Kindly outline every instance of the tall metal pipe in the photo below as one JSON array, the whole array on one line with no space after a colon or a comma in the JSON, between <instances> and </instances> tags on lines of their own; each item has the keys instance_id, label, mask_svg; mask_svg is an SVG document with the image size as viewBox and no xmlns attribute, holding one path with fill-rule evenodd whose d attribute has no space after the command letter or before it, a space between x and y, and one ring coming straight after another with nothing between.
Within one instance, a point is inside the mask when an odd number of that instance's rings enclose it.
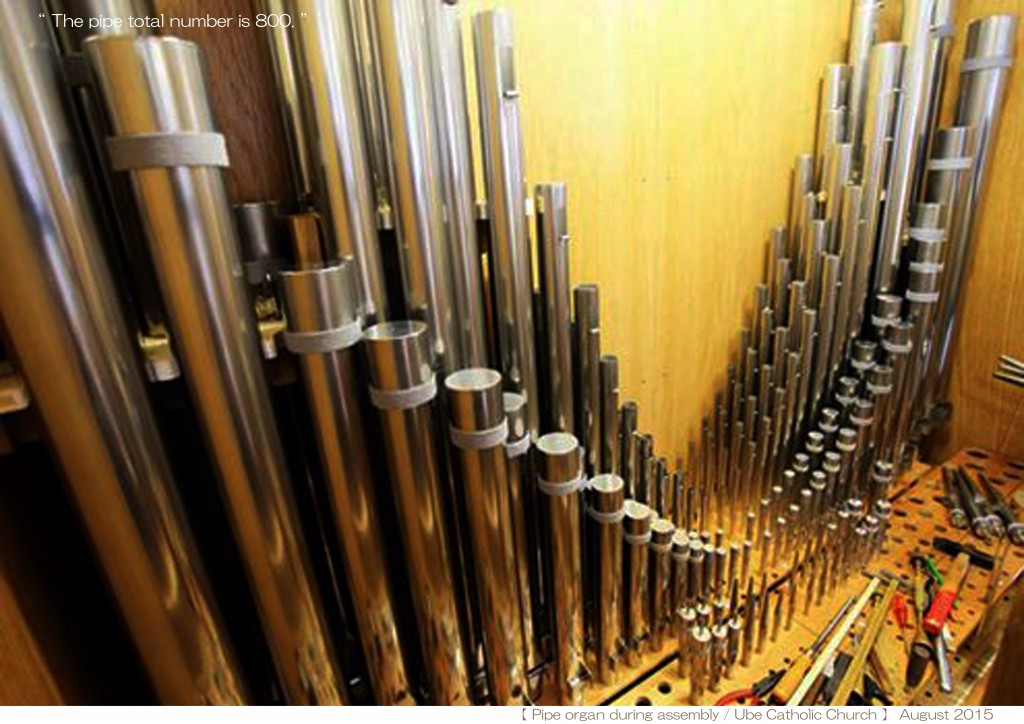
<instances>
[{"instance_id":1,"label":"tall metal pipe","mask_svg":"<svg viewBox=\"0 0 1024 724\"><path fill-rule=\"evenodd\" d=\"M451 264L444 224L444 203L442 169L429 65L430 57L427 32L426 5L418 0L381 0L374 3L377 26L385 105L392 144L396 223L406 313L411 318L427 322L436 369L449 372L465 366L451 298Z\"/></svg>"},{"instance_id":2,"label":"tall metal pipe","mask_svg":"<svg viewBox=\"0 0 1024 724\"><path fill-rule=\"evenodd\" d=\"M574 419L572 340L572 316L569 275L569 236L567 224L566 189L564 182L537 184L535 191L535 209L537 217L537 239L541 303L543 311L542 353L544 357L546 417L542 422L544 431L572 431L576 430Z\"/></svg>"},{"instance_id":3,"label":"tall metal pipe","mask_svg":"<svg viewBox=\"0 0 1024 724\"><path fill-rule=\"evenodd\" d=\"M314 205L327 220L327 260L353 257L358 271L361 313L369 324L389 316L377 230L375 200L364 140L352 37L346 7L336 0L263 0L269 12L286 13L303 21L290 28L279 26L268 31L276 58L278 90L288 105L291 93L297 95L299 112L286 111L286 128L292 132L293 152L306 151L311 156L303 162L312 173ZM303 140L299 139L295 115L301 116ZM280 54L283 48L291 50L290 58Z\"/></svg>"},{"instance_id":4,"label":"tall metal pipe","mask_svg":"<svg viewBox=\"0 0 1024 724\"><path fill-rule=\"evenodd\" d=\"M867 101L868 87L869 56L876 37L879 9L883 6L880 0L852 0L851 5L851 15L847 59L847 64L851 67L848 98L849 116L849 127L848 140L853 144L855 169L860 169L863 158L861 145Z\"/></svg>"},{"instance_id":5,"label":"tall metal pipe","mask_svg":"<svg viewBox=\"0 0 1024 724\"><path fill-rule=\"evenodd\" d=\"M648 544L651 538L651 527L654 516L652 510L646 505L627 499L624 504L623 535L623 574L624 620L623 636L625 644L627 663L636 666L649 634L647 615Z\"/></svg>"},{"instance_id":6,"label":"tall metal pipe","mask_svg":"<svg viewBox=\"0 0 1024 724\"><path fill-rule=\"evenodd\" d=\"M530 435L536 437L539 429L539 404L534 343L532 300L533 287L530 248L525 211L525 192L523 146L519 114L519 92L515 74L512 18L508 13L501 11L485 11L473 17L473 27L480 124L488 214L491 222L490 277L493 281L497 335L502 372L507 388L526 396Z\"/></svg>"},{"instance_id":7,"label":"tall metal pipe","mask_svg":"<svg viewBox=\"0 0 1024 724\"><path fill-rule=\"evenodd\" d=\"M367 359L371 401L379 411L392 494L397 510L411 589L415 595L412 604L415 613L432 705L469 704L467 670L462 648L451 555L447 543L437 445L431 405L437 391L426 324L418 321L383 322L364 331L363 344Z\"/></svg>"},{"instance_id":8,"label":"tall metal pipe","mask_svg":"<svg viewBox=\"0 0 1024 724\"><path fill-rule=\"evenodd\" d=\"M462 490L467 498L468 526L473 543L472 557L475 564L488 678L492 700L499 705L523 704L526 689L523 657L521 619L517 594L516 564L511 514L509 506L508 473L504 444L509 434L503 406L500 373L486 368L469 368L449 374L445 381L450 421L450 438L455 448Z\"/></svg>"},{"instance_id":9,"label":"tall metal pipe","mask_svg":"<svg viewBox=\"0 0 1024 724\"><path fill-rule=\"evenodd\" d=\"M134 339L118 309L111 275L101 250L100 236L60 87L58 58L44 27L29 3L0 4L0 159L0 202L6 229L0 264L0 308L6 332L66 479L158 699L165 704L239 704L248 698L182 509L137 362Z\"/></svg>"},{"instance_id":10,"label":"tall metal pipe","mask_svg":"<svg viewBox=\"0 0 1024 724\"><path fill-rule=\"evenodd\" d=\"M583 604L581 568L580 499L584 481L582 450L572 433L554 432L541 436L536 443L538 470L538 488L543 496L549 550L545 551L552 602L550 615L554 632L554 648L558 700L561 705L578 705L582 703L583 676L585 671L583 629Z\"/></svg>"},{"instance_id":11,"label":"tall metal pipe","mask_svg":"<svg viewBox=\"0 0 1024 724\"><path fill-rule=\"evenodd\" d=\"M613 355L605 355L600 358L599 370L600 386L601 443L601 457L600 472L617 474L619 469L619 371L618 358Z\"/></svg>"},{"instance_id":12,"label":"tall metal pipe","mask_svg":"<svg viewBox=\"0 0 1024 724\"><path fill-rule=\"evenodd\" d=\"M414 703L409 687L391 592L384 542L378 518L367 435L361 414L358 387L360 383L354 349L362 334L354 266L350 261L280 272L279 282L288 321L285 344L298 357L312 417L320 460L330 497L335 529L343 556L343 566L376 703L387 705Z\"/></svg>"},{"instance_id":13,"label":"tall metal pipe","mask_svg":"<svg viewBox=\"0 0 1024 724\"><path fill-rule=\"evenodd\" d=\"M538 529L536 517L533 513L536 499L531 452L531 442L526 422L524 397L515 393L505 392L502 397L508 431L505 447L508 469L509 499L515 548L516 569L518 585L517 592L523 639L524 664L527 674L535 669L540 659L537 642L537 632L534 625L535 611L539 610L544 589L537 548Z\"/></svg>"},{"instance_id":14,"label":"tall metal pipe","mask_svg":"<svg viewBox=\"0 0 1024 724\"><path fill-rule=\"evenodd\" d=\"M599 361L600 357L599 332L599 290L595 284L580 284L573 289L575 353L575 376L577 387L577 411L575 415L576 433L584 448L586 468L590 473L600 472L601 439L600 380ZM640 476L646 473L642 466L637 468Z\"/></svg>"},{"instance_id":15,"label":"tall metal pipe","mask_svg":"<svg viewBox=\"0 0 1024 724\"><path fill-rule=\"evenodd\" d=\"M934 111L934 101L941 91L934 83L943 79L944 71L935 64L945 65L945 53L934 56L929 52L935 48L930 41L934 34L950 35L951 0L905 0L901 41L905 48L900 81L899 102L893 132L888 181L876 250L873 289L877 292L893 291L896 284L904 238L917 181L923 171L933 118L929 114ZM938 23L937 12L941 9L949 14Z\"/></svg>"},{"instance_id":16,"label":"tall metal pipe","mask_svg":"<svg viewBox=\"0 0 1024 724\"><path fill-rule=\"evenodd\" d=\"M1007 87L1016 51L1016 41L1019 19L1017 15L994 15L972 21L968 27L963 60L960 69L960 86L955 115L955 126L975 127L976 147L969 176L969 198L962 214L948 231L951 252L962 256L960 267L947 269L946 273L951 277L944 290L948 293L939 315L937 389L944 392L947 387L951 369L950 358L955 343L961 305L961 288L971 262L976 224L988 177L990 158L995 151Z\"/></svg>"},{"instance_id":17,"label":"tall metal pipe","mask_svg":"<svg viewBox=\"0 0 1024 724\"><path fill-rule=\"evenodd\" d=\"M476 198L463 49L461 15L459 7L453 3L426 3L434 58L434 88L436 103L438 141L441 153L444 188L445 222L450 255L452 289L450 293L455 319L455 332L463 365L480 366L487 364L487 341L480 262L480 250L476 230Z\"/></svg>"},{"instance_id":18,"label":"tall metal pipe","mask_svg":"<svg viewBox=\"0 0 1024 724\"><path fill-rule=\"evenodd\" d=\"M588 510L594 554L592 561L594 572L592 576L596 613L595 642L597 678L600 682L606 684L611 683L614 672L621 660L622 640L622 521L624 514L624 482L618 475L607 473L592 478L589 483L590 503Z\"/></svg>"},{"instance_id":19,"label":"tall metal pipe","mask_svg":"<svg viewBox=\"0 0 1024 724\"><path fill-rule=\"evenodd\" d=\"M129 173L180 362L227 506L286 698L293 703L340 703L344 698L342 678L334 657L292 497L291 486L260 363L247 292L240 274L239 246L221 169L226 156L216 134L198 47L174 38L107 36L88 39L83 46L116 135L107 142L114 166ZM167 153L165 146L146 146L147 135L156 134L156 139L197 144Z\"/></svg>"},{"instance_id":20,"label":"tall metal pipe","mask_svg":"<svg viewBox=\"0 0 1024 724\"><path fill-rule=\"evenodd\" d=\"M625 486L625 494L627 498L636 498L635 488L637 477L635 447L633 443L633 437L637 430L638 420L638 407L635 401L629 400L622 404L618 429L620 450L618 458L620 469L615 472L623 478Z\"/></svg>"}]
</instances>

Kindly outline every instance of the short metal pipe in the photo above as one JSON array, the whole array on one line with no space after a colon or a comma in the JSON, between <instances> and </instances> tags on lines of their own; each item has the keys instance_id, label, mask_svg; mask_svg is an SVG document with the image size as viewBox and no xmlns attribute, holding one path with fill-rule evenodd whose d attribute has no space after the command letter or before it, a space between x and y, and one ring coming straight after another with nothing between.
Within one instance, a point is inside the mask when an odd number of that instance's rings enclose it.
<instances>
[{"instance_id":1,"label":"short metal pipe","mask_svg":"<svg viewBox=\"0 0 1024 724\"><path fill-rule=\"evenodd\" d=\"M624 504L623 537L624 624L623 635L626 648L627 663L632 666L637 665L649 635L649 627L647 615L648 571L648 544L651 538L651 528L654 516L652 510L646 505L628 499Z\"/></svg>"},{"instance_id":2,"label":"short metal pipe","mask_svg":"<svg viewBox=\"0 0 1024 724\"><path fill-rule=\"evenodd\" d=\"M621 478L614 474L602 474L590 480L588 513L592 545L594 552L592 562L594 573L591 577L593 584L596 623L595 632L596 667L598 680L604 684L612 683L615 670L621 660L623 612L622 601L623 580L622 575L622 540L625 486Z\"/></svg>"}]
</instances>

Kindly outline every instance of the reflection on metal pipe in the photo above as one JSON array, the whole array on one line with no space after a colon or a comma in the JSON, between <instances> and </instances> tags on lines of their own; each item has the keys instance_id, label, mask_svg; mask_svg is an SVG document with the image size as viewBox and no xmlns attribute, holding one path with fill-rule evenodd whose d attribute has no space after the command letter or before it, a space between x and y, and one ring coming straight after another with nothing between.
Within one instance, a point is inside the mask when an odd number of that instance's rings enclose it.
<instances>
[{"instance_id":1,"label":"reflection on metal pipe","mask_svg":"<svg viewBox=\"0 0 1024 724\"><path fill-rule=\"evenodd\" d=\"M540 347L544 358L545 382L544 390L546 419L542 420L542 428L546 431L575 431L572 367L572 318L569 276L569 236L567 226L566 193L565 183L547 183L536 186L537 239L541 303L544 317L537 322L544 330Z\"/></svg>"},{"instance_id":2,"label":"reflection on metal pipe","mask_svg":"<svg viewBox=\"0 0 1024 724\"><path fill-rule=\"evenodd\" d=\"M467 672L462 648L451 558L446 539L439 465L431 405L437 391L431 361L426 324L418 321L380 323L366 330L362 336L367 357L371 401L379 410L392 493L397 509L413 601L430 691L430 703L437 705L469 704Z\"/></svg>"},{"instance_id":3,"label":"reflection on metal pipe","mask_svg":"<svg viewBox=\"0 0 1024 724\"><path fill-rule=\"evenodd\" d=\"M473 25L480 122L488 209L492 235L490 251L491 277L494 288L496 324L501 367L507 389L525 395L531 436L536 436L539 429L539 402L535 359L533 355L534 337L532 303L533 287L529 240L526 221L523 147L519 117L519 93L515 74L512 19L510 15L502 11L486 11L473 16Z\"/></svg>"},{"instance_id":4,"label":"reflection on metal pipe","mask_svg":"<svg viewBox=\"0 0 1024 724\"><path fill-rule=\"evenodd\" d=\"M624 484L622 479L614 474L603 474L591 479L589 484L590 496L589 514L593 552L593 598L597 607L596 620L596 665L598 680L602 683L611 683L613 674L619 662L622 642L622 520L624 513Z\"/></svg>"},{"instance_id":5,"label":"reflection on metal pipe","mask_svg":"<svg viewBox=\"0 0 1024 724\"><path fill-rule=\"evenodd\" d=\"M613 355L605 355L600 358L599 370L600 386L601 439L601 472L618 474L619 466L618 456L619 452L619 373L618 358Z\"/></svg>"},{"instance_id":6,"label":"reflection on metal pipe","mask_svg":"<svg viewBox=\"0 0 1024 724\"><path fill-rule=\"evenodd\" d=\"M437 117L437 129L444 187L445 223L450 254L452 288L450 294L455 320L455 331L463 366L483 366L488 360L479 247L476 230L476 199L467 98L460 10L454 3L426 3L434 58L434 88Z\"/></svg>"},{"instance_id":7,"label":"reflection on metal pipe","mask_svg":"<svg viewBox=\"0 0 1024 724\"><path fill-rule=\"evenodd\" d=\"M274 659L288 700L294 703L340 703L343 697L342 681L329 640L291 494L291 486L261 368L246 290L239 274L239 246L221 170L222 165L198 47L173 38L115 37L91 37L84 46L116 135L107 143L114 165L129 173L147 233L147 242L169 318L174 342L224 495ZM158 134L155 138L205 139L188 158L179 160L173 154L154 153L141 134ZM210 330L217 330L217 345L211 344Z\"/></svg>"},{"instance_id":8,"label":"reflection on metal pipe","mask_svg":"<svg viewBox=\"0 0 1024 724\"><path fill-rule=\"evenodd\" d=\"M452 373L445 380L450 420L450 439L455 448L461 486L467 501L468 526L473 543L472 554L475 564L487 672L492 700L499 705L523 704L525 689L521 621L518 598L512 520L509 505L508 472L504 443L509 435L503 405L500 373L484 368L470 368Z\"/></svg>"},{"instance_id":9,"label":"reflection on metal pipe","mask_svg":"<svg viewBox=\"0 0 1024 724\"><path fill-rule=\"evenodd\" d=\"M350 261L281 272L278 277L289 324L284 343L299 359L317 439L317 446L330 497L336 530L344 560L344 569L373 689L377 703L389 705L413 703L406 676L393 603L389 587L384 542L379 527L367 438L359 407L357 367L353 347L359 341L363 327L358 316L355 271Z\"/></svg>"},{"instance_id":10,"label":"reflection on metal pipe","mask_svg":"<svg viewBox=\"0 0 1024 724\"><path fill-rule=\"evenodd\" d=\"M375 218L374 196L366 155L349 21L345 7L336 0L263 0L269 12L287 13L304 19L291 28L280 26L269 30L277 70L279 91L286 105L286 129L292 132L293 152L299 153L305 148L310 157L300 162L313 172L313 192L316 209L328 222L328 260L353 257L357 268L360 293L360 311L368 324L388 317L388 309ZM289 109L291 85L297 86L299 114ZM305 139L301 140L296 125L296 115L300 115ZM292 51L290 58L280 54L283 48ZM294 80L287 77L289 67Z\"/></svg>"},{"instance_id":11,"label":"reflection on metal pipe","mask_svg":"<svg viewBox=\"0 0 1024 724\"><path fill-rule=\"evenodd\" d=\"M580 544L580 498L584 480L581 449L575 437L570 433L556 432L544 435L537 440L538 488L544 497L543 507L550 549L545 551L552 601L550 616L555 633L554 642L558 700L561 705L582 705L582 688L584 672L583 607Z\"/></svg>"},{"instance_id":12,"label":"reflection on metal pipe","mask_svg":"<svg viewBox=\"0 0 1024 724\"><path fill-rule=\"evenodd\" d=\"M444 226L443 183L434 114L434 101L428 73L429 51L427 43L425 5L417 0L378 0L375 5L385 104L393 150L396 215L405 306L408 316L427 322L435 369L451 371L465 366L457 335L450 295L451 268Z\"/></svg>"},{"instance_id":13,"label":"reflection on metal pipe","mask_svg":"<svg viewBox=\"0 0 1024 724\"><path fill-rule=\"evenodd\" d=\"M116 306L112 279L101 252L99 233L89 205L88 192L57 84L57 55L29 3L0 4L0 103L0 205L6 225L4 249L0 257L0 303L4 324L73 495L158 698L163 704L243 704L247 697L183 513L136 360L133 338Z\"/></svg>"}]
</instances>

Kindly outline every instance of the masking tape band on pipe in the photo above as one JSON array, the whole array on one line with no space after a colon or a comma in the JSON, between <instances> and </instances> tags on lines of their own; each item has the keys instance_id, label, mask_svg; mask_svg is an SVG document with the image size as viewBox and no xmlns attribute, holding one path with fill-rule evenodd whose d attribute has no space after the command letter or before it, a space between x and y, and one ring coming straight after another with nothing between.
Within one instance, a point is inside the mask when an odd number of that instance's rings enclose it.
<instances>
[{"instance_id":1,"label":"masking tape band on pipe","mask_svg":"<svg viewBox=\"0 0 1024 724\"><path fill-rule=\"evenodd\" d=\"M548 481L538 477L537 482L538 489L548 495L555 496L566 496L582 490L586 485L586 480L582 473L574 480L557 482Z\"/></svg>"},{"instance_id":2,"label":"masking tape band on pipe","mask_svg":"<svg viewBox=\"0 0 1024 724\"><path fill-rule=\"evenodd\" d=\"M338 351L354 346L362 338L362 321L357 319L338 328L314 331L284 331L283 336L286 348L293 353L303 355L320 354Z\"/></svg>"},{"instance_id":3,"label":"masking tape band on pipe","mask_svg":"<svg viewBox=\"0 0 1024 724\"><path fill-rule=\"evenodd\" d=\"M596 522L604 524L616 524L622 522L625 516L625 508L621 508L615 511L599 511L591 507L587 507L586 511L588 516Z\"/></svg>"},{"instance_id":4,"label":"masking tape band on pipe","mask_svg":"<svg viewBox=\"0 0 1024 724\"><path fill-rule=\"evenodd\" d=\"M225 140L223 134L212 132L169 132L165 133L135 133L108 137L106 143L111 165L115 171L127 171L137 169L158 167L201 166L228 167L229 162Z\"/></svg>"},{"instance_id":5,"label":"masking tape band on pipe","mask_svg":"<svg viewBox=\"0 0 1024 724\"><path fill-rule=\"evenodd\" d=\"M648 531L646 533L640 534L635 534L624 532L623 535L625 541L633 545L647 545L650 541L652 532Z\"/></svg>"},{"instance_id":6,"label":"masking tape band on pipe","mask_svg":"<svg viewBox=\"0 0 1024 724\"><path fill-rule=\"evenodd\" d=\"M967 73L991 69L1008 68L1012 66L1013 62L1013 57L1008 55L998 55L1000 56L984 57L966 58L961 62L960 73Z\"/></svg>"},{"instance_id":7,"label":"masking tape band on pipe","mask_svg":"<svg viewBox=\"0 0 1024 724\"><path fill-rule=\"evenodd\" d=\"M502 419L499 425L485 430L463 430L453 427L449 428L451 443L462 450L484 450L493 448L504 443L508 436L508 427L506 419Z\"/></svg>"},{"instance_id":8,"label":"masking tape band on pipe","mask_svg":"<svg viewBox=\"0 0 1024 724\"><path fill-rule=\"evenodd\" d=\"M528 435L514 441L505 443L506 456L510 459L523 455L529 450L531 442Z\"/></svg>"},{"instance_id":9,"label":"masking tape band on pipe","mask_svg":"<svg viewBox=\"0 0 1024 724\"><path fill-rule=\"evenodd\" d=\"M436 381L436 376L432 375L427 381L418 385L408 388L396 390L383 390L370 386L369 391L372 404L380 410L404 410L420 406L430 401L435 397L437 392Z\"/></svg>"}]
</instances>

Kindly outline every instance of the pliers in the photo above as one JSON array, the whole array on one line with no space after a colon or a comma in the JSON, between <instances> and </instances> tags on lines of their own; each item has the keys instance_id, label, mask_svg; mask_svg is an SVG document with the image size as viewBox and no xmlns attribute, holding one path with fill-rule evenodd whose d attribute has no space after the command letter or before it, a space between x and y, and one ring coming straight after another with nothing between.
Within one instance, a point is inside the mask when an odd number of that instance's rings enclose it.
<instances>
[{"instance_id":1,"label":"pliers","mask_svg":"<svg viewBox=\"0 0 1024 724\"><path fill-rule=\"evenodd\" d=\"M785 673L785 668L777 671L769 671L768 675L754 683L750 688L734 691L726 694L715 702L715 706L743 705L756 706L764 705L767 695L772 691L782 678Z\"/></svg>"}]
</instances>

